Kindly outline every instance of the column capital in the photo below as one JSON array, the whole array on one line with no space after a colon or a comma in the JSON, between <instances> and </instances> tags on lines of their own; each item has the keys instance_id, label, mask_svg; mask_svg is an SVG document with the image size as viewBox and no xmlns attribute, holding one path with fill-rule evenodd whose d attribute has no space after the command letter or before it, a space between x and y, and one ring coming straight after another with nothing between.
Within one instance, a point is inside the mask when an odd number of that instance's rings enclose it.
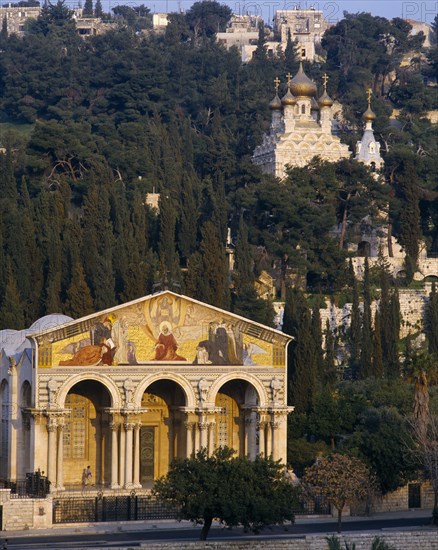
<instances>
[{"instance_id":1,"label":"column capital","mask_svg":"<svg viewBox=\"0 0 438 550\"><path fill-rule=\"evenodd\" d=\"M133 422L126 422L125 421L124 426L125 431L133 431L135 426L135 423Z\"/></svg>"},{"instance_id":2,"label":"column capital","mask_svg":"<svg viewBox=\"0 0 438 550\"><path fill-rule=\"evenodd\" d=\"M208 426L209 423L204 421L200 421L199 423L198 421L198 426L201 431L203 431L207 430Z\"/></svg>"}]
</instances>

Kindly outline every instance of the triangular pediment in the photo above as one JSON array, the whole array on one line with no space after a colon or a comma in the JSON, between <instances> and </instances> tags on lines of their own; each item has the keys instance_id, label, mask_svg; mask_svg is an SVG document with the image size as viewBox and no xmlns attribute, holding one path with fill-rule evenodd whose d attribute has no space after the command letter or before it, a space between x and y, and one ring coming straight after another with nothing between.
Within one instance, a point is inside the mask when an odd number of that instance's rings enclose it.
<instances>
[{"instance_id":1,"label":"triangular pediment","mask_svg":"<svg viewBox=\"0 0 438 550\"><path fill-rule=\"evenodd\" d=\"M46 368L68 366L75 367L98 366L139 365L153 363L209 365L284 365L285 349L290 337L279 331L185 296L167 290L63 324L57 327L31 335L38 344L38 366Z\"/></svg>"}]
</instances>

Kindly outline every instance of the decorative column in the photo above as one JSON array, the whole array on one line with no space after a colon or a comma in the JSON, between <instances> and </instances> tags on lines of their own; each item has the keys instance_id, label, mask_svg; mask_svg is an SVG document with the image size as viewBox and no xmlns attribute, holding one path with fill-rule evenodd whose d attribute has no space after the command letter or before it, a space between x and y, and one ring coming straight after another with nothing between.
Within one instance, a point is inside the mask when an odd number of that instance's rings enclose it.
<instances>
[{"instance_id":1,"label":"decorative column","mask_svg":"<svg viewBox=\"0 0 438 550\"><path fill-rule=\"evenodd\" d=\"M119 452L119 486L124 488L125 482L125 442L126 444L125 437L125 433L124 424L120 424L120 432L119 437L120 435Z\"/></svg>"},{"instance_id":2,"label":"decorative column","mask_svg":"<svg viewBox=\"0 0 438 550\"><path fill-rule=\"evenodd\" d=\"M206 422L204 415L202 415L198 424L199 429L200 433L200 449L203 448L207 448L207 436L208 422Z\"/></svg>"},{"instance_id":3,"label":"decorative column","mask_svg":"<svg viewBox=\"0 0 438 550\"><path fill-rule=\"evenodd\" d=\"M208 424L208 454L211 455L214 453L215 447L216 425L216 424L215 420L211 420Z\"/></svg>"},{"instance_id":4,"label":"decorative column","mask_svg":"<svg viewBox=\"0 0 438 550\"><path fill-rule=\"evenodd\" d=\"M132 479L133 481L133 438L134 422L125 422L124 426L126 434L125 439L125 473L124 488L132 488L133 484Z\"/></svg>"},{"instance_id":5,"label":"decorative column","mask_svg":"<svg viewBox=\"0 0 438 550\"><path fill-rule=\"evenodd\" d=\"M136 422L134 429L134 472L133 483L135 487L141 488L142 486L140 480L140 436L141 422Z\"/></svg>"},{"instance_id":6,"label":"decorative column","mask_svg":"<svg viewBox=\"0 0 438 550\"><path fill-rule=\"evenodd\" d=\"M190 457L194 451L193 431L194 429L194 422L188 421L184 421L184 425L186 429L186 457L190 459Z\"/></svg>"},{"instance_id":7,"label":"decorative column","mask_svg":"<svg viewBox=\"0 0 438 550\"><path fill-rule=\"evenodd\" d=\"M254 417L256 415L250 410L246 411L245 426L245 456L248 456L253 461L256 457L257 452L256 447L256 421Z\"/></svg>"},{"instance_id":8,"label":"decorative column","mask_svg":"<svg viewBox=\"0 0 438 550\"><path fill-rule=\"evenodd\" d=\"M47 420L48 441L47 458L47 476L51 484L51 492L56 486L56 459L57 447L56 449L57 441L56 442L57 434L57 422L56 418L49 416Z\"/></svg>"},{"instance_id":9,"label":"decorative column","mask_svg":"<svg viewBox=\"0 0 438 550\"><path fill-rule=\"evenodd\" d=\"M272 453L274 460L280 460L286 464L287 458L287 415L294 410L294 407L280 406L271 410L271 419L270 423L271 431L271 443Z\"/></svg>"},{"instance_id":10,"label":"decorative column","mask_svg":"<svg viewBox=\"0 0 438 550\"><path fill-rule=\"evenodd\" d=\"M264 456L265 458L268 456L266 446L266 423L263 417L261 415L258 422L259 436L259 454Z\"/></svg>"},{"instance_id":11,"label":"decorative column","mask_svg":"<svg viewBox=\"0 0 438 550\"><path fill-rule=\"evenodd\" d=\"M63 481L63 438L64 422L63 420L58 423L57 440L57 447L56 478L57 478L56 482L56 486L58 490L64 490Z\"/></svg>"},{"instance_id":12,"label":"decorative column","mask_svg":"<svg viewBox=\"0 0 438 550\"><path fill-rule=\"evenodd\" d=\"M273 414L270 422L271 438L271 454L274 460L277 460L278 453L277 444L277 440L278 438L276 434L279 427L279 422L275 415Z\"/></svg>"},{"instance_id":13,"label":"decorative column","mask_svg":"<svg viewBox=\"0 0 438 550\"><path fill-rule=\"evenodd\" d=\"M110 487L113 489L119 488L118 479L118 465L119 461L118 459L119 455L118 442L119 424L113 420L110 422L111 436L111 476Z\"/></svg>"}]
</instances>

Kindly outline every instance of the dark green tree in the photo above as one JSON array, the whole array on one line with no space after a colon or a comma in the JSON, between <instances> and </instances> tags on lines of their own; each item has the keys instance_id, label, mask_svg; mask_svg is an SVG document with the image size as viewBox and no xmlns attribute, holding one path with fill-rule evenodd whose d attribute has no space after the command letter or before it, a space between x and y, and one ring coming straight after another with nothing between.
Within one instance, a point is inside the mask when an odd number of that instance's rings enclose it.
<instances>
[{"instance_id":1,"label":"dark green tree","mask_svg":"<svg viewBox=\"0 0 438 550\"><path fill-rule=\"evenodd\" d=\"M88 18L93 17L94 13L93 4L93 0L85 0L82 12L82 16L86 18Z\"/></svg>"},{"instance_id":2,"label":"dark green tree","mask_svg":"<svg viewBox=\"0 0 438 550\"><path fill-rule=\"evenodd\" d=\"M373 374L377 379L382 378L384 372L383 365L383 360L382 343L381 336L382 338L381 320L380 311L376 309L374 320L373 343L373 354L372 358L373 370Z\"/></svg>"},{"instance_id":3,"label":"dark green tree","mask_svg":"<svg viewBox=\"0 0 438 550\"><path fill-rule=\"evenodd\" d=\"M208 220L204 225L201 231L202 237L200 248L204 268L200 290L200 299L221 308L228 309L230 301L230 293L229 289L230 281L229 272L226 260L225 249L220 238L218 227Z\"/></svg>"},{"instance_id":4,"label":"dark green tree","mask_svg":"<svg viewBox=\"0 0 438 550\"><path fill-rule=\"evenodd\" d=\"M94 8L94 16L97 18L102 18L103 14L103 9L101 0L96 0Z\"/></svg>"},{"instance_id":5,"label":"dark green tree","mask_svg":"<svg viewBox=\"0 0 438 550\"><path fill-rule=\"evenodd\" d=\"M74 318L79 318L83 316L89 315L95 311L93 300L90 290L86 282L83 268L78 262L74 268L70 286L67 291L67 298L65 310L67 314Z\"/></svg>"},{"instance_id":6,"label":"dark green tree","mask_svg":"<svg viewBox=\"0 0 438 550\"><path fill-rule=\"evenodd\" d=\"M25 328L24 317L24 307L19 295L12 268L10 258L7 258L6 265L6 282L5 293L1 300L0 313L1 324L2 328L6 328L18 330Z\"/></svg>"},{"instance_id":7,"label":"dark green tree","mask_svg":"<svg viewBox=\"0 0 438 550\"><path fill-rule=\"evenodd\" d=\"M226 25L230 19L232 11L229 7L214 0L202 0L194 3L186 13L185 17L188 24L194 35L195 41L201 36L211 37L220 31L225 31Z\"/></svg>"},{"instance_id":8,"label":"dark green tree","mask_svg":"<svg viewBox=\"0 0 438 550\"><path fill-rule=\"evenodd\" d=\"M246 529L257 533L268 526L294 520L292 503L296 501L296 489L283 478L283 466L269 458L256 458L254 462L245 457L233 458L234 451L226 447L217 449L210 457L204 448L191 458L174 460L166 477L160 479L154 484L153 492L159 499L177 506L180 510L179 517L202 525L200 540L206 540L214 518L230 527L241 525Z\"/></svg>"},{"instance_id":9,"label":"dark green tree","mask_svg":"<svg viewBox=\"0 0 438 550\"><path fill-rule=\"evenodd\" d=\"M290 391L292 402L297 412L310 413L314 404L314 397L317 387L317 372L318 358L312 336L311 316L310 311L306 308L301 316L296 338L296 342L292 349L291 358L291 370L289 375Z\"/></svg>"},{"instance_id":10,"label":"dark green tree","mask_svg":"<svg viewBox=\"0 0 438 550\"><path fill-rule=\"evenodd\" d=\"M433 282L426 309L425 316L425 328L427 336L429 354L430 353L438 357L438 295L435 282Z\"/></svg>"},{"instance_id":11,"label":"dark green tree","mask_svg":"<svg viewBox=\"0 0 438 550\"><path fill-rule=\"evenodd\" d=\"M371 299L370 278L368 258L365 258L363 289L363 294L364 298L362 319L361 340L359 374L361 378L365 378L374 375L373 369L372 358L373 345L372 332L371 305Z\"/></svg>"}]
</instances>

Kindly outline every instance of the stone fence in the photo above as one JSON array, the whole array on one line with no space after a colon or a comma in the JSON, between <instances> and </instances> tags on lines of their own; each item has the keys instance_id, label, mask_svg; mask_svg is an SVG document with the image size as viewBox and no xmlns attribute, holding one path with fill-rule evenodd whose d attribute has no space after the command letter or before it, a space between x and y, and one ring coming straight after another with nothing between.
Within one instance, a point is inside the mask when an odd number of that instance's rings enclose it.
<instances>
[{"instance_id":1,"label":"stone fence","mask_svg":"<svg viewBox=\"0 0 438 550\"><path fill-rule=\"evenodd\" d=\"M179 541L174 543L153 543L141 544L140 547L150 550L328 550L328 543L325 536L304 536L306 537L283 540L224 541L186 542ZM403 532L397 532L378 534L379 538L397 550L438 550L438 530L430 530ZM376 534L365 534L339 535L342 549L348 544L350 548L355 544L355 550L370 550Z\"/></svg>"}]
</instances>

